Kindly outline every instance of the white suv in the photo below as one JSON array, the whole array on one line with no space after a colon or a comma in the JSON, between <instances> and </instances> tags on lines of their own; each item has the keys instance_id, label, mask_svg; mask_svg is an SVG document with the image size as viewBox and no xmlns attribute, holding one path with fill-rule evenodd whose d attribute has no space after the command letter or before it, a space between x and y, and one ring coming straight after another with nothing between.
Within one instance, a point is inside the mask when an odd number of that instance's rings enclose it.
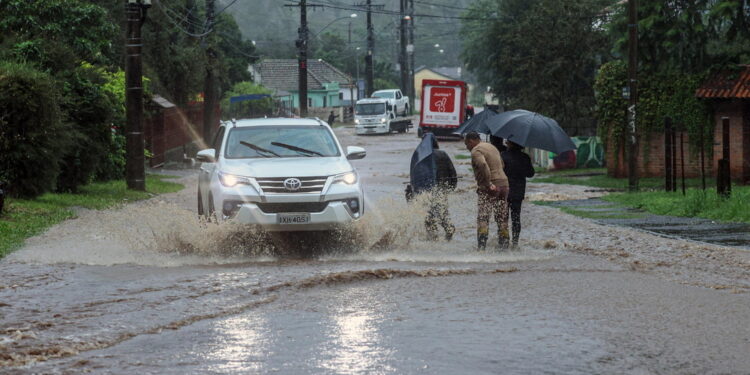
<instances>
[{"instance_id":1,"label":"white suv","mask_svg":"<svg viewBox=\"0 0 750 375\"><path fill-rule=\"evenodd\" d=\"M328 230L361 218L364 212L364 197L357 173L348 160L363 159L366 154L364 148L349 146L344 154L338 141L327 123L314 119L278 118L242 120L222 123L213 142L213 148L199 151L196 158L201 162L198 190L198 214L244 223L260 225L269 231L301 231Z\"/></svg>"}]
</instances>

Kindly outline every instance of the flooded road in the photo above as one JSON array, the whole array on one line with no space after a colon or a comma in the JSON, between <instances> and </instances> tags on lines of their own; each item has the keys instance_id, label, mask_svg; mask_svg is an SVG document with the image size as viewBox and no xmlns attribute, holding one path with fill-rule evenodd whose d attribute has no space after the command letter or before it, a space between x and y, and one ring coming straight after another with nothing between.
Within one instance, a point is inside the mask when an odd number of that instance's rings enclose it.
<instances>
[{"instance_id":1,"label":"flooded road","mask_svg":"<svg viewBox=\"0 0 750 375\"><path fill-rule=\"evenodd\" d=\"M418 142L413 133L381 137L354 137L352 129L336 129L343 145L364 146L369 156L355 163L367 189L366 218L340 238L337 251L307 259L279 257L263 236L232 225L218 226L200 222L195 215L196 173L184 173L185 191L110 211L81 211L78 218L57 226L0 262L0 373L135 373L152 374L215 373L446 373L685 373L750 373L750 256L745 251L653 236L633 229L603 225L525 202L521 252L475 251L475 200L468 160L454 160L460 177L459 191L449 198L452 218L459 230L452 242L428 240L423 228L424 207L406 205L403 196L410 154ZM531 200L585 199L595 195L580 187L531 183L527 197ZM441 143L450 156L467 155L461 143Z\"/></svg>"}]
</instances>

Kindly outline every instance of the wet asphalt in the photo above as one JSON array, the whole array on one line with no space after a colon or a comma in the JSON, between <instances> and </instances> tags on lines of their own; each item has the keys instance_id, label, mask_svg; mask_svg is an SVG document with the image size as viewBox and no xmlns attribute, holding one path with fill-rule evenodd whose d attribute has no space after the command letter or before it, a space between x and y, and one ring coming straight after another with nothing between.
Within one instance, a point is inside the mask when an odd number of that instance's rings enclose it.
<instances>
[{"instance_id":1,"label":"wet asphalt","mask_svg":"<svg viewBox=\"0 0 750 375\"><path fill-rule=\"evenodd\" d=\"M368 158L354 162L367 189L366 218L338 241L337 251L309 258L285 258L263 247L262 241L240 228L211 226L195 219L195 174L184 172L185 191L110 211L81 211L78 218L55 227L0 262L0 373L37 373L170 374L201 373L369 374L373 373L478 374L581 374L604 373L645 374L749 374L750 364L750 257L743 250L658 236L639 230L603 224L561 213L558 209L524 203L521 251L476 251L474 247L475 198L467 159L454 159L461 178L458 191L449 198L452 218L459 230L452 242L427 238L422 226L424 207L406 205L402 196L410 155L418 141L413 133L387 136L355 137L352 129L338 128L341 143L366 147ZM588 199L597 195L579 187L531 183L528 200ZM468 154L460 142L442 142L451 157Z\"/></svg>"}]
</instances>

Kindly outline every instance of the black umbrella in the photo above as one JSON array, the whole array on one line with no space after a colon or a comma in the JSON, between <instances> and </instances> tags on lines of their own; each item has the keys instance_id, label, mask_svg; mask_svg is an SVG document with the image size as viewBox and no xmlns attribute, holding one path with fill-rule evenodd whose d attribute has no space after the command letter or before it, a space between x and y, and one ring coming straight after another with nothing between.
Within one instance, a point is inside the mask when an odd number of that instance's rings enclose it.
<instances>
[{"instance_id":1,"label":"black umbrella","mask_svg":"<svg viewBox=\"0 0 750 375\"><path fill-rule=\"evenodd\" d=\"M462 135L470 132L475 131L479 133L489 133L489 129L487 125L487 120L498 115L494 110L488 109L484 109L484 110L472 117L468 120L461 124L453 133Z\"/></svg>"},{"instance_id":2,"label":"black umbrella","mask_svg":"<svg viewBox=\"0 0 750 375\"><path fill-rule=\"evenodd\" d=\"M536 148L551 151L558 154L568 151L577 149L575 145L570 138L554 119L549 118L537 113L524 110L515 110L502 113L489 119L487 125L491 134L506 139L522 146Z\"/></svg>"}]
</instances>

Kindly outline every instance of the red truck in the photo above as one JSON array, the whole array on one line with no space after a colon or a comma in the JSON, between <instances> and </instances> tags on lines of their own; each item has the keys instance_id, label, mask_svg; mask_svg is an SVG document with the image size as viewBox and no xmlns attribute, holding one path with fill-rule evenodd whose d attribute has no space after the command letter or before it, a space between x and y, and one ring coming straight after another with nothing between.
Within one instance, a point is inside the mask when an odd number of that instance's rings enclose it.
<instances>
[{"instance_id":1,"label":"red truck","mask_svg":"<svg viewBox=\"0 0 750 375\"><path fill-rule=\"evenodd\" d=\"M420 121L418 132L420 137L426 132L431 132L438 136L456 136L452 133L463 123L465 117L467 88L466 83L462 81L446 80L423 80L422 85L422 95Z\"/></svg>"}]
</instances>

